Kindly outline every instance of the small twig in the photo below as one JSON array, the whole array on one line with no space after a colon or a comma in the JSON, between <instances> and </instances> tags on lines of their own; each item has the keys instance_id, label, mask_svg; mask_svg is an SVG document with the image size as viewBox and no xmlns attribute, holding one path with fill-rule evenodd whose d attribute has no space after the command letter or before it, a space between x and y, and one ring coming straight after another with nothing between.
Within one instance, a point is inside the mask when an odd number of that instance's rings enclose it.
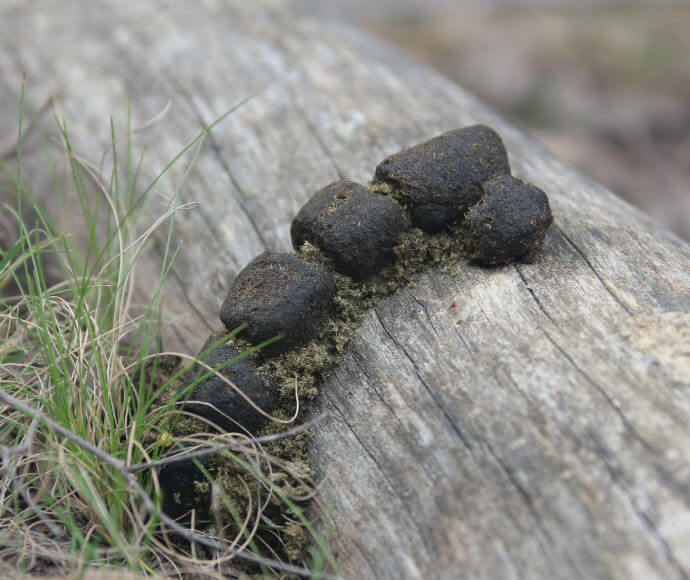
<instances>
[{"instance_id":1,"label":"small twig","mask_svg":"<svg viewBox=\"0 0 690 580\"><path fill-rule=\"evenodd\" d=\"M62 536L64 530L57 526L43 511L34 500L28 491L16 475L14 466L10 464L10 460L13 456L25 453L30 450L39 422L38 418L33 418L27 430L22 439L21 444L2 450L2 459L3 467L10 479L14 487L27 504L32 511L39 519L50 531L54 537L58 538Z\"/></svg>"},{"instance_id":2,"label":"small twig","mask_svg":"<svg viewBox=\"0 0 690 580\"><path fill-rule=\"evenodd\" d=\"M114 457L72 432L40 412L10 395L2 389L0 389L0 399L7 404L19 411L45 424L50 428L79 446L87 450L95 456L116 469L124 472L126 468L125 462Z\"/></svg>"},{"instance_id":3,"label":"small twig","mask_svg":"<svg viewBox=\"0 0 690 580\"><path fill-rule=\"evenodd\" d=\"M33 418L20 444L13 447L9 447L3 450L2 449L3 460L9 459L11 456L25 453L29 450L39 423L38 418Z\"/></svg>"},{"instance_id":4,"label":"small twig","mask_svg":"<svg viewBox=\"0 0 690 580\"><path fill-rule=\"evenodd\" d=\"M43 511L34 500L14 472L13 471L8 474L11 480L13 485L32 511L47 528L55 538L60 538L64 533L64 529L56 525Z\"/></svg>"},{"instance_id":5,"label":"small twig","mask_svg":"<svg viewBox=\"0 0 690 580\"><path fill-rule=\"evenodd\" d=\"M301 425L279 433L262 436L242 441L236 441L194 451L185 452L169 457L154 461L136 464L125 468L128 472L133 473L141 471L146 469L158 467L190 459L198 459L221 451L244 447L284 439L307 430L327 417L329 413L325 413Z\"/></svg>"}]
</instances>

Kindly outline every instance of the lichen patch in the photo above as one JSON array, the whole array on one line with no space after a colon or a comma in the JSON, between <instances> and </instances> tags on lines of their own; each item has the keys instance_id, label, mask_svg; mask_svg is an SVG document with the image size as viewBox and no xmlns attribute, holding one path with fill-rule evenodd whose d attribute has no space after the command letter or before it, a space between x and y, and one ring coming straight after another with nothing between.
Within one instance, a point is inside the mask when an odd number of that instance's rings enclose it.
<instances>
[{"instance_id":1,"label":"lichen patch","mask_svg":"<svg viewBox=\"0 0 690 580\"><path fill-rule=\"evenodd\" d=\"M672 377L676 382L690 383L690 313L682 312L667 312L665 313L642 313L634 315L625 331L630 345L637 350L654 357L664 364L664 366L672 371Z\"/></svg>"}]
</instances>

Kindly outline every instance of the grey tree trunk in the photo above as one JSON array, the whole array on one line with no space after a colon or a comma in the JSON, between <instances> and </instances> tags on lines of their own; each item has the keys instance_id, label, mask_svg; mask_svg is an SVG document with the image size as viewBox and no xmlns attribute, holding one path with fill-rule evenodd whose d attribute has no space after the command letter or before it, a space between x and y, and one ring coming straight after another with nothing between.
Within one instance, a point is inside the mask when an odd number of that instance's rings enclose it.
<instances>
[{"instance_id":1,"label":"grey tree trunk","mask_svg":"<svg viewBox=\"0 0 690 580\"><path fill-rule=\"evenodd\" d=\"M130 91L134 127L174 103L166 118L133 138L136 147L148 141L144 176L150 178L199 130L249 94L257 95L214 129L180 193L180 201L200 201L199 209L178 215L175 239L185 244L165 293L167 347L196 352L208 331L218 325L217 313L230 281L247 262L264 249L289 250L289 221L315 190L340 177L368 182L377 163L390 153L452 128L483 121L497 129L507 144L514 173L539 185L549 194L555 219L538 262L489 270L461 264L455 276L433 270L368 313L343 363L322 386L315 412L327 409L331 417L314 432L312 461L324 480L323 498L329 509L333 545L346 576L356 578L689 578L690 568L690 247L603 188L550 156L542 147L452 83L341 24L311 16L305 6L285 0L176 3L132 0L72 3L50 0L3 2L0 45L0 141L10 147L16 125L21 69L27 67L29 102L66 118L77 150L96 163L109 139L109 115L122 131ZM27 186L46 203L53 203L52 177L35 132L25 143L24 174ZM170 196L185 168L180 166L156 190ZM136 280L143 295L158 281L144 267ZM145 258L152 271L160 264L160 247ZM161 206L154 197L148 215L156 216Z\"/></svg>"}]
</instances>

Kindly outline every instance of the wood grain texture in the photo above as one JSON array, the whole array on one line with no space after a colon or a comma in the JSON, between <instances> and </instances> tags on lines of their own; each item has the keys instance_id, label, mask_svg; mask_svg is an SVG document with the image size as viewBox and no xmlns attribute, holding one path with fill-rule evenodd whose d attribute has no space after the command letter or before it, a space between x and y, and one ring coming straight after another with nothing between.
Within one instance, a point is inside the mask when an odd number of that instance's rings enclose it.
<instances>
[{"instance_id":1,"label":"wood grain texture","mask_svg":"<svg viewBox=\"0 0 690 580\"><path fill-rule=\"evenodd\" d=\"M37 109L55 94L50 109L69 121L77 150L96 162L109 139L109 115L122 127L128 90L136 126L174 102L165 120L133 137L136 147L148 142L145 171L150 179L198 130L250 93L257 95L214 130L180 194L181 201L200 201L200 209L179 215L175 236L185 244L164 297L169 325L165 346L195 352L212 326L230 280L262 249L289 250L289 221L313 192L338 177L368 182L377 163L390 153L452 128L483 121L504 136L514 173L535 183L549 194L555 219L538 262L488 270L461 263L453 276L433 270L368 313L344 362L323 385L316 411L329 410L331 418L315 432L312 451L332 520L332 542L348 578L688 578L690 574L690 247L617 198L549 155L542 147L453 84L341 24L312 16L308 5L285 1L119 2L77 3L46 0L27 9L25 2L3 3L0 49L0 142L12 142L21 69L27 67L29 100ZM50 203L52 179L36 136L27 136L24 176L34 195ZM145 273L160 264L160 248L154 245L137 279L143 294L157 281ZM179 167L156 189L170 194L185 168ZM154 198L149 213L151 220L159 208Z\"/></svg>"}]
</instances>

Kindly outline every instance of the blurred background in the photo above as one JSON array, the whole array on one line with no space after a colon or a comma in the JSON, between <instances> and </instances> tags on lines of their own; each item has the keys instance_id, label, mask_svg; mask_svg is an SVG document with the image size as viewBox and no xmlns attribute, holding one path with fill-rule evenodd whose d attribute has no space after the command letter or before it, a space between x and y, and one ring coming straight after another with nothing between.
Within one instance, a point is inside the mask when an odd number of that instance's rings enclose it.
<instances>
[{"instance_id":1,"label":"blurred background","mask_svg":"<svg viewBox=\"0 0 690 580\"><path fill-rule=\"evenodd\" d=\"M683 237L690 240L690 1L626 0L318 0L320 8L349 21L405 51L414 58L435 67L537 137L556 154L645 211Z\"/></svg>"}]
</instances>

